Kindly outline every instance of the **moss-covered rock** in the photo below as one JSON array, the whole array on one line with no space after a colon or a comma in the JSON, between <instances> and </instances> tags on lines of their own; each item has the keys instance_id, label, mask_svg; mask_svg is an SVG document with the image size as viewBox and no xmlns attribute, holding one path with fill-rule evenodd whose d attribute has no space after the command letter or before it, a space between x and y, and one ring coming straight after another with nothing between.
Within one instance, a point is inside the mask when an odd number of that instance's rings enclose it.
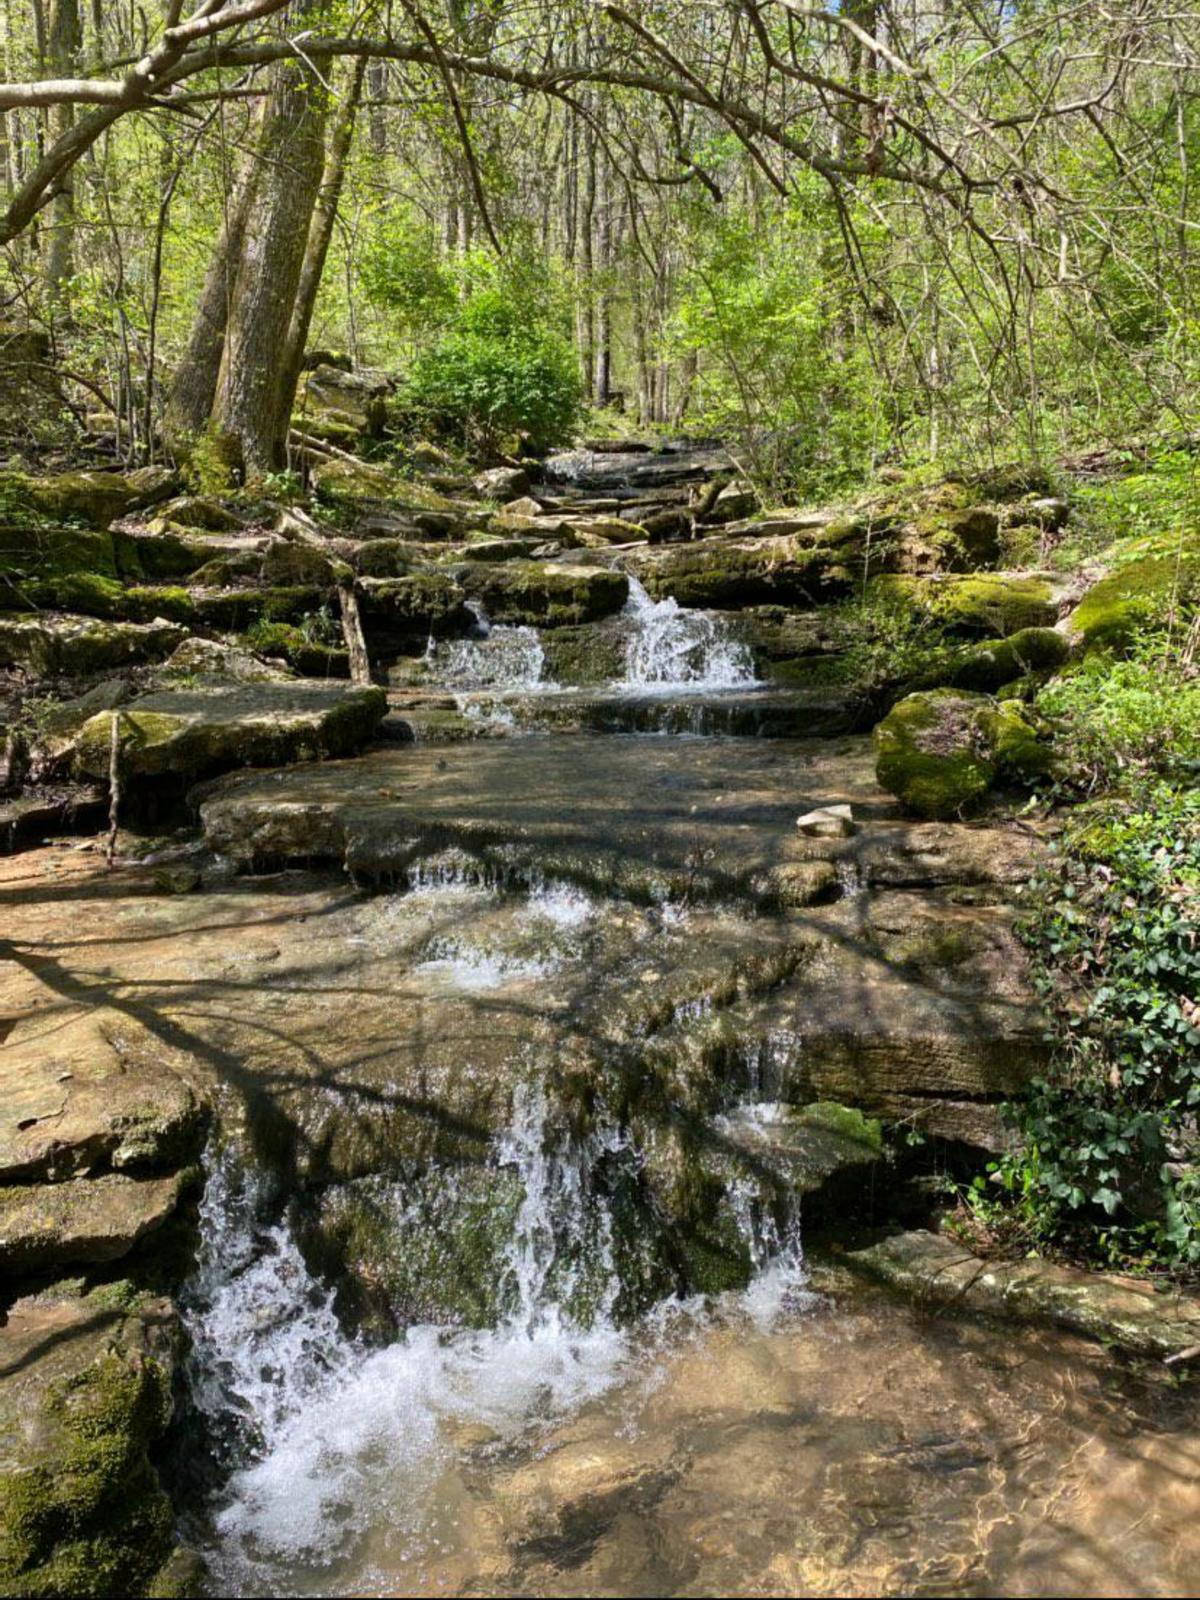
<instances>
[{"instance_id":1,"label":"moss-covered rock","mask_svg":"<svg viewBox=\"0 0 1200 1600\"><path fill-rule=\"evenodd\" d=\"M16 665L38 675L82 677L143 662L160 659L174 649L186 636L182 627L162 619L144 624L75 617L0 616L0 665Z\"/></svg>"},{"instance_id":2,"label":"moss-covered rock","mask_svg":"<svg viewBox=\"0 0 1200 1600\"><path fill-rule=\"evenodd\" d=\"M620 680L625 676L627 635L619 623L611 621L574 626L559 627L547 632L541 641L545 659L544 676L547 681L569 686L595 686Z\"/></svg>"},{"instance_id":3,"label":"moss-covered rock","mask_svg":"<svg viewBox=\"0 0 1200 1600\"><path fill-rule=\"evenodd\" d=\"M167 1303L150 1301L130 1313L90 1297L25 1299L15 1304L0 1335L0 1589L8 1595L97 1597L146 1594L174 1546L172 1510L149 1457L172 1417L172 1375L178 1352L177 1326Z\"/></svg>"},{"instance_id":4,"label":"moss-covered rock","mask_svg":"<svg viewBox=\"0 0 1200 1600\"><path fill-rule=\"evenodd\" d=\"M435 512L454 515L454 503L428 486L402 477L393 470L383 466L335 459L318 465L313 472L313 484L321 498L334 502L374 502L415 512Z\"/></svg>"},{"instance_id":5,"label":"moss-covered rock","mask_svg":"<svg viewBox=\"0 0 1200 1600\"><path fill-rule=\"evenodd\" d=\"M993 692L1010 683L1031 673L1055 670L1065 662L1070 652L1069 642L1063 634L1051 628L1026 628L1004 639L988 641L963 649L949 668L948 679L954 686L981 692Z\"/></svg>"},{"instance_id":6,"label":"moss-covered rock","mask_svg":"<svg viewBox=\"0 0 1200 1600\"><path fill-rule=\"evenodd\" d=\"M1095 584L1070 614L1067 624L1070 633L1086 650L1103 649L1118 651L1128 647L1140 630L1164 620L1171 603L1187 603L1200 595L1200 554L1188 551L1182 559L1166 555L1151 555L1132 562Z\"/></svg>"},{"instance_id":7,"label":"moss-covered rock","mask_svg":"<svg viewBox=\"0 0 1200 1600\"><path fill-rule=\"evenodd\" d=\"M309 1230L310 1250L318 1267L339 1284L339 1308L352 1324L386 1337L413 1323L480 1327L494 1326L516 1306L516 1283L505 1268L524 1191L515 1170L477 1166L434 1167L405 1183L403 1204L398 1204L395 1184L370 1178L326 1190Z\"/></svg>"},{"instance_id":8,"label":"moss-covered rock","mask_svg":"<svg viewBox=\"0 0 1200 1600\"><path fill-rule=\"evenodd\" d=\"M876 728L877 776L880 786L897 796L908 809L925 818L944 819L965 814L983 798L997 776L997 768L978 716L985 703L982 698L952 689L913 693L900 701Z\"/></svg>"},{"instance_id":9,"label":"moss-covered rock","mask_svg":"<svg viewBox=\"0 0 1200 1600\"><path fill-rule=\"evenodd\" d=\"M405 638L445 637L465 632L475 621L466 604L466 591L450 573L427 571L392 579L362 579L359 588L359 608L369 629L380 628Z\"/></svg>"},{"instance_id":10,"label":"moss-covered rock","mask_svg":"<svg viewBox=\"0 0 1200 1600\"><path fill-rule=\"evenodd\" d=\"M402 577L417 569L425 563L426 555L423 545L410 540L398 539L373 539L361 545L354 556L353 566L360 575L368 577Z\"/></svg>"},{"instance_id":11,"label":"moss-covered rock","mask_svg":"<svg viewBox=\"0 0 1200 1600\"><path fill-rule=\"evenodd\" d=\"M918 816L937 820L966 815L999 779L1030 783L1052 771L1054 758L1048 727L1022 704L949 688L914 693L899 701L875 729L876 773L879 783Z\"/></svg>"},{"instance_id":12,"label":"moss-covered rock","mask_svg":"<svg viewBox=\"0 0 1200 1600\"><path fill-rule=\"evenodd\" d=\"M491 621L552 627L596 621L620 611L628 597L629 584L625 573L610 568L528 561L513 561L509 563L462 568L458 575L466 594L482 603Z\"/></svg>"},{"instance_id":13,"label":"moss-covered rock","mask_svg":"<svg viewBox=\"0 0 1200 1600\"><path fill-rule=\"evenodd\" d=\"M854 577L839 550L829 546L815 546L801 535L779 535L766 537L710 538L689 543L649 546L629 553L631 568L654 599L673 597L683 606L729 608L776 603L809 607L824 598L849 591Z\"/></svg>"},{"instance_id":14,"label":"moss-covered rock","mask_svg":"<svg viewBox=\"0 0 1200 1600\"><path fill-rule=\"evenodd\" d=\"M109 770L113 715L119 718L120 762L128 776L189 779L240 766L288 763L354 753L373 736L388 708L384 691L374 688L352 688L308 679L274 683L244 684L204 681L190 688L169 689L137 699L117 712L104 712L83 725L74 757L79 773L103 777Z\"/></svg>"},{"instance_id":15,"label":"moss-covered rock","mask_svg":"<svg viewBox=\"0 0 1200 1600\"><path fill-rule=\"evenodd\" d=\"M5 473L0 480L0 495L6 502L19 508L25 506L35 515L55 520L77 519L102 529L116 519L168 497L177 483L175 474L165 467L146 467L127 474L84 470L40 478L18 473Z\"/></svg>"},{"instance_id":16,"label":"moss-covered rock","mask_svg":"<svg viewBox=\"0 0 1200 1600\"><path fill-rule=\"evenodd\" d=\"M950 633L1005 637L1027 629L1052 627L1058 617L1054 589L1048 579L1021 574L990 573L917 578L892 573L874 578L868 586L872 595L889 604L907 606L924 613Z\"/></svg>"}]
</instances>

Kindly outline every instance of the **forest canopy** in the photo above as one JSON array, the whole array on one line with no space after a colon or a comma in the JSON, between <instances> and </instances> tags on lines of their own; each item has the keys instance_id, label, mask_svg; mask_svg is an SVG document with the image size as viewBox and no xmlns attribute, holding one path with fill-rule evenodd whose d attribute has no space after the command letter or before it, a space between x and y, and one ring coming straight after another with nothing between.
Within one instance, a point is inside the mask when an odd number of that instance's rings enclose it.
<instances>
[{"instance_id":1,"label":"forest canopy","mask_svg":"<svg viewBox=\"0 0 1200 1600\"><path fill-rule=\"evenodd\" d=\"M1099 439L1192 431L1197 14L1154 0L1128 5L849 3L823 10L788 0L682 6L385 0L167 0L159 9L75 0L8 0L0 13L5 82L0 87L0 287L7 319L44 329L76 414L107 412L131 461L205 437L234 471L256 475L285 466L297 378L308 343L347 352L357 365L406 366L435 394L436 350L466 338L481 272L519 308L536 266L540 352L531 433L572 417L560 373L563 339L589 403L636 419L736 437L759 476L817 484L846 478L883 459L1013 451L1042 457ZM482 435L493 446L517 418L502 406Z\"/></svg>"}]
</instances>

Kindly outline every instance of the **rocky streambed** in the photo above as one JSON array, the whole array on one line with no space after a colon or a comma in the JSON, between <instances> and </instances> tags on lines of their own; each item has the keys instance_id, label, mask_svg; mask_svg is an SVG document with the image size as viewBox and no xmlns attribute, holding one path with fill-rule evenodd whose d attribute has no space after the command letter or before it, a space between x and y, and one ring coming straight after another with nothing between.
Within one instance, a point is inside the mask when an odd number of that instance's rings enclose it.
<instances>
[{"instance_id":1,"label":"rocky streambed","mask_svg":"<svg viewBox=\"0 0 1200 1600\"><path fill-rule=\"evenodd\" d=\"M1047 1065L1045 1030L1013 919L1046 838L1004 803L1045 736L986 693L1075 649L1077 598L1042 576L996 572L1006 541L1053 525L1061 509L1024 484L1008 502L955 493L917 518L803 512L746 523L754 502L718 452L647 458L592 452L551 465L540 485L494 474L469 497L334 462L323 470L336 531L288 510L271 530L197 502L90 534L62 526L13 591L78 607L0 617L17 709L9 741L11 855L1 860L0 1239L7 1321L0 1333L1 1573L17 1593L1067 1592L1188 1590L1198 1567L1183 1505L1196 1471L1191 1403L1081 1341L1098 1335L1155 1362L1200 1339L1191 1302L1037 1267L995 1272L930 1231L939 1174L974 1171L1009 1137L1000 1108ZM867 676L828 600L862 561L953 622L916 682ZM288 584L315 599L353 596L376 684L341 682L349 658L286 615ZM113 776L125 800L112 870L101 839L62 832L84 807L106 808ZM107 548L111 574L90 588L61 576L68 535ZM994 1333L985 1319L1009 1313L1071 1332ZM146 575L207 560L173 596ZM914 686L889 741L863 731ZM31 721L29 682L58 690Z\"/></svg>"}]
</instances>

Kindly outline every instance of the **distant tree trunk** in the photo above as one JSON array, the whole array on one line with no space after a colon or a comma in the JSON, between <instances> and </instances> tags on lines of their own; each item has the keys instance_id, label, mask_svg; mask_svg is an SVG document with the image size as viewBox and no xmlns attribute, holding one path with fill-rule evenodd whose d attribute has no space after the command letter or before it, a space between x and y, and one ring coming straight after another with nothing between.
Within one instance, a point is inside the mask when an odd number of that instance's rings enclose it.
<instances>
[{"instance_id":1,"label":"distant tree trunk","mask_svg":"<svg viewBox=\"0 0 1200 1600\"><path fill-rule=\"evenodd\" d=\"M368 89L371 104L369 122L371 149L376 156L383 157L387 151L387 126L384 106L380 104L386 96L388 84L388 62L378 59L371 59L368 70Z\"/></svg>"},{"instance_id":2,"label":"distant tree trunk","mask_svg":"<svg viewBox=\"0 0 1200 1600\"><path fill-rule=\"evenodd\" d=\"M192 441L207 427L212 414L224 348L230 301L248 218L257 193L259 169L253 160L243 169L212 254L186 349L177 365L165 411L162 435L174 455L186 455Z\"/></svg>"},{"instance_id":3,"label":"distant tree trunk","mask_svg":"<svg viewBox=\"0 0 1200 1600\"><path fill-rule=\"evenodd\" d=\"M276 66L260 156L263 171L245 224L239 268L232 293L212 422L232 464L240 466L248 481L278 469L283 464L286 424L282 414L283 358L301 276L309 231L322 176L326 93L317 74L328 64L288 60Z\"/></svg>"},{"instance_id":4,"label":"distant tree trunk","mask_svg":"<svg viewBox=\"0 0 1200 1600\"><path fill-rule=\"evenodd\" d=\"M64 286L74 273L75 200L73 168L64 177L52 203L45 272L51 298L61 301ZM78 0L52 0L47 27L47 63L55 75L67 78L75 76L79 70L83 43L82 21ZM49 136L52 143L68 132L74 123L74 109L67 104L51 108L49 116Z\"/></svg>"},{"instance_id":5,"label":"distant tree trunk","mask_svg":"<svg viewBox=\"0 0 1200 1600\"><path fill-rule=\"evenodd\" d=\"M285 439L318 293L337 216L367 63L361 58L352 68L344 91L341 109L334 128L311 224L286 343L280 389L280 429Z\"/></svg>"}]
</instances>

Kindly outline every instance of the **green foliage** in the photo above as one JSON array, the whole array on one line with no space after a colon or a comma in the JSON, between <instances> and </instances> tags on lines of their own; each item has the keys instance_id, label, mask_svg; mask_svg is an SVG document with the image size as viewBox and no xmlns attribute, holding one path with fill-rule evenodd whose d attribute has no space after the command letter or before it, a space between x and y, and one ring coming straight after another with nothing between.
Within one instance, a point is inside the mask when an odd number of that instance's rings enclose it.
<instances>
[{"instance_id":1,"label":"green foliage","mask_svg":"<svg viewBox=\"0 0 1200 1600\"><path fill-rule=\"evenodd\" d=\"M458 299L458 286L453 272L444 259L429 227L414 225L404 213L388 212L376 223L362 261L361 269L364 288L371 302L391 313L399 324L410 332L440 328L451 318Z\"/></svg>"},{"instance_id":2,"label":"green foliage","mask_svg":"<svg viewBox=\"0 0 1200 1600\"><path fill-rule=\"evenodd\" d=\"M1183 773L1200 771L1200 676L1180 659L1159 633L1142 634L1128 658L1114 661L1103 655L1085 657L1073 670L1052 680L1040 692L1037 702L1039 711L1061 722L1059 748L1076 781L1090 789L1106 787L1128 773Z\"/></svg>"},{"instance_id":3,"label":"green foliage","mask_svg":"<svg viewBox=\"0 0 1200 1600\"><path fill-rule=\"evenodd\" d=\"M557 307L548 283L532 274L495 271L475 286L458 308L433 348L415 362L403 400L419 429L454 439L487 455L526 442L532 450L544 450L568 438L580 412L581 390L575 357L556 313Z\"/></svg>"},{"instance_id":4,"label":"green foliage","mask_svg":"<svg viewBox=\"0 0 1200 1600\"><path fill-rule=\"evenodd\" d=\"M1200 792L1159 781L1144 790L1135 805L1121 792L1079 815L1069 826L1053 864L1036 886L1033 908L1025 928L1054 1025L1059 1062L1053 1081L1041 1081L1016 1114L1024 1143L993 1169L993 1181L1031 1238L1069 1240L1077 1250L1109 1260L1154 1259L1178 1265L1200 1263L1200 1182L1187 1161L1196 1147L1200 1086L1200 843Z\"/></svg>"},{"instance_id":5,"label":"green foliage","mask_svg":"<svg viewBox=\"0 0 1200 1600\"><path fill-rule=\"evenodd\" d=\"M887 443L887 422L878 404L867 344L845 334L857 319L852 286L841 262L830 259L825 232L833 223L830 206L811 181L801 182L801 198L769 220L730 208L702 205L693 215L686 283L674 320L674 348L701 357L705 377L696 398L696 421L703 430L734 440L761 481L812 495L838 487L867 471Z\"/></svg>"}]
</instances>

